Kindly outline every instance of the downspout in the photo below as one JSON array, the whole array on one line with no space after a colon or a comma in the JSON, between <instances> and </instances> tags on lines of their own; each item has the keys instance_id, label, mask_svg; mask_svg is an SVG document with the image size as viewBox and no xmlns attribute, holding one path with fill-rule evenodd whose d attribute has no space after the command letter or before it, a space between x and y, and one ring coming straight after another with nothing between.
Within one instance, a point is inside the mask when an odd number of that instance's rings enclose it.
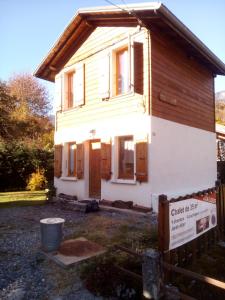
<instances>
[{"instance_id":1,"label":"downspout","mask_svg":"<svg viewBox=\"0 0 225 300\"><path fill-rule=\"evenodd\" d=\"M214 132L216 132L216 116L215 101L215 80L216 76L217 75L213 74L213 88L212 86L213 90L213 100L214 110L213 108L214 114Z\"/></svg>"},{"instance_id":2,"label":"downspout","mask_svg":"<svg viewBox=\"0 0 225 300\"><path fill-rule=\"evenodd\" d=\"M151 59L151 40L150 31L151 30L147 29L147 35L148 53L148 115L152 115L152 76Z\"/></svg>"}]
</instances>

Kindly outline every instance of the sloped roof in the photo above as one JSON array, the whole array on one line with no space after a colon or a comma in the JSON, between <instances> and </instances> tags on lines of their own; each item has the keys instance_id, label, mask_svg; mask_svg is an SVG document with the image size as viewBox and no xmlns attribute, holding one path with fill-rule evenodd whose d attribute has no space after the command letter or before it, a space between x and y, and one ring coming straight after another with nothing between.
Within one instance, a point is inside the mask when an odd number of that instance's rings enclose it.
<instances>
[{"instance_id":1,"label":"sloped roof","mask_svg":"<svg viewBox=\"0 0 225 300\"><path fill-rule=\"evenodd\" d=\"M79 9L74 17L39 66L34 74L37 77L51 81L54 81L55 74L58 73L65 64L94 30L97 26L135 26L139 25L144 26L150 30L155 26L159 28L176 40L176 42L184 46L187 51L190 55L199 59L216 75L225 75L225 64L199 40L186 26L161 3L151 2L149 3L116 6L96 7L83 9Z\"/></svg>"}]
</instances>

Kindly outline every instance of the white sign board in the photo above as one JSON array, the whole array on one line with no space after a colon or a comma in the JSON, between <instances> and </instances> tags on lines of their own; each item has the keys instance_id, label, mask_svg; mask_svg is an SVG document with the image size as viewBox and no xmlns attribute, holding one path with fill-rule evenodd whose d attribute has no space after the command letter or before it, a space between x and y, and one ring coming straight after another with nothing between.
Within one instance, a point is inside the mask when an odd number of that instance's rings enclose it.
<instances>
[{"instance_id":1,"label":"white sign board","mask_svg":"<svg viewBox=\"0 0 225 300\"><path fill-rule=\"evenodd\" d=\"M169 229L170 235L169 250L176 248L196 238L217 225L216 204L216 198L214 193L212 196L206 196L193 198L175 202L169 203Z\"/></svg>"}]
</instances>

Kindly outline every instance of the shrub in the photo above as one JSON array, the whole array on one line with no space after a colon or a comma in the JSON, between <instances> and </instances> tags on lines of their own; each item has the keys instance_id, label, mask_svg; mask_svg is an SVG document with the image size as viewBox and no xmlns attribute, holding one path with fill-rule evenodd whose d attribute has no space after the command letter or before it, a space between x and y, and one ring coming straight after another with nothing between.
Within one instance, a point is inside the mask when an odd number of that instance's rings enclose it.
<instances>
[{"instance_id":1,"label":"shrub","mask_svg":"<svg viewBox=\"0 0 225 300\"><path fill-rule=\"evenodd\" d=\"M27 189L31 191L35 191L45 189L47 185L47 180L44 174L44 170L42 169L43 170L38 170L34 173L32 173L28 180Z\"/></svg>"},{"instance_id":2,"label":"shrub","mask_svg":"<svg viewBox=\"0 0 225 300\"><path fill-rule=\"evenodd\" d=\"M30 177L32 173L37 172L34 170L42 169L46 170L44 174L48 182L53 181L54 176L53 167L54 155L53 151L44 150L33 147L29 147L21 143L7 143L1 144L0 142L0 191L2 192L7 191L24 190L26 187Z\"/></svg>"}]
</instances>

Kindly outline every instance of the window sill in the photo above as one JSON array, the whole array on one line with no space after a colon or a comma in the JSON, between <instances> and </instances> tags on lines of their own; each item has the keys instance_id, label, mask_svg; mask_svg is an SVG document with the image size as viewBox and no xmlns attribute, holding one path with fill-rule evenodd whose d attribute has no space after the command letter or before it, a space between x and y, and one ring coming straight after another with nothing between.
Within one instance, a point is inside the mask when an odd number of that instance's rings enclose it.
<instances>
[{"instance_id":1,"label":"window sill","mask_svg":"<svg viewBox=\"0 0 225 300\"><path fill-rule=\"evenodd\" d=\"M63 108L62 112L65 113L77 110L83 107L84 105L85 104L81 104L70 108L64 109Z\"/></svg>"},{"instance_id":2,"label":"window sill","mask_svg":"<svg viewBox=\"0 0 225 300\"><path fill-rule=\"evenodd\" d=\"M126 98L130 96L134 96L135 92L134 94L134 91L130 90L132 91L129 91L125 93L117 95L111 95L109 99L109 100L120 99Z\"/></svg>"},{"instance_id":3,"label":"window sill","mask_svg":"<svg viewBox=\"0 0 225 300\"><path fill-rule=\"evenodd\" d=\"M128 179L115 179L110 181L111 183L120 184L137 185L135 184L137 184L136 180Z\"/></svg>"},{"instance_id":4,"label":"window sill","mask_svg":"<svg viewBox=\"0 0 225 300\"><path fill-rule=\"evenodd\" d=\"M60 179L64 181L77 181L77 177L74 177L70 176L72 177L61 177Z\"/></svg>"}]
</instances>

